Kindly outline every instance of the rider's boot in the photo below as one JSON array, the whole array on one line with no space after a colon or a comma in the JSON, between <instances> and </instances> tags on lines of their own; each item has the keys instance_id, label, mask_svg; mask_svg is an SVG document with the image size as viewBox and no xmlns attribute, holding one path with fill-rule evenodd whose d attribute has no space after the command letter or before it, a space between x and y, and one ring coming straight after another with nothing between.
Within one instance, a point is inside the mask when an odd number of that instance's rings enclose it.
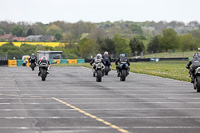
<instances>
[{"instance_id":1,"label":"rider's boot","mask_svg":"<svg viewBox=\"0 0 200 133\"><path fill-rule=\"evenodd\" d=\"M38 76L40 76L41 72L39 70Z\"/></svg>"},{"instance_id":2,"label":"rider's boot","mask_svg":"<svg viewBox=\"0 0 200 133\"><path fill-rule=\"evenodd\" d=\"M194 83L194 77L195 76L191 75L191 83Z\"/></svg>"}]
</instances>

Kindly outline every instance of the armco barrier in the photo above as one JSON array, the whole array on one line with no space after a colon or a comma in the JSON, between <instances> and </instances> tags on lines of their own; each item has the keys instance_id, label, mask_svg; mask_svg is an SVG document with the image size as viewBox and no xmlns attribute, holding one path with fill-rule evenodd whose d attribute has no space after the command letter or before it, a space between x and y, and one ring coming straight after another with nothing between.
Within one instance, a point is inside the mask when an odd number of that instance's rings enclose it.
<instances>
[{"instance_id":1,"label":"armco barrier","mask_svg":"<svg viewBox=\"0 0 200 133\"><path fill-rule=\"evenodd\" d=\"M188 61L188 58L138 58L136 59L129 59L129 62L144 62L155 61L159 60L157 61ZM85 62L88 63L92 61L92 59L85 59ZM114 62L118 59L113 59L110 61Z\"/></svg>"},{"instance_id":2,"label":"armco barrier","mask_svg":"<svg viewBox=\"0 0 200 133\"><path fill-rule=\"evenodd\" d=\"M92 59L85 59L85 63L88 63L92 61Z\"/></svg>"},{"instance_id":3,"label":"armco barrier","mask_svg":"<svg viewBox=\"0 0 200 133\"><path fill-rule=\"evenodd\" d=\"M17 66L22 66L23 62L23 60L17 60Z\"/></svg>"},{"instance_id":4,"label":"armco barrier","mask_svg":"<svg viewBox=\"0 0 200 133\"><path fill-rule=\"evenodd\" d=\"M60 64L67 64L67 59L60 59Z\"/></svg>"},{"instance_id":5,"label":"armco barrier","mask_svg":"<svg viewBox=\"0 0 200 133\"><path fill-rule=\"evenodd\" d=\"M8 66L11 67L16 67L17 65L17 60L8 60Z\"/></svg>"},{"instance_id":6,"label":"armco barrier","mask_svg":"<svg viewBox=\"0 0 200 133\"><path fill-rule=\"evenodd\" d=\"M77 59L68 59L68 63L71 64L73 63L77 63Z\"/></svg>"},{"instance_id":7,"label":"armco barrier","mask_svg":"<svg viewBox=\"0 0 200 133\"><path fill-rule=\"evenodd\" d=\"M77 59L77 63L85 63L85 59Z\"/></svg>"},{"instance_id":8,"label":"armco barrier","mask_svg":"<svg viewBox=\"0 0 200 133\"><path fill-rule=\"evenodd\" d=\"M0 60L0 66L8 65L8 60Z\"/></svg>"},{"instance_id":9,"label":"armco barrier","mask_svg":"<svg viewBox=\"0 0 200 133\"><path fill-rule=\"evenodd\" d=\"M188 61L188 60L187 56L186 58L159 58L160 61Z\"/></svg>"}]
</instances>

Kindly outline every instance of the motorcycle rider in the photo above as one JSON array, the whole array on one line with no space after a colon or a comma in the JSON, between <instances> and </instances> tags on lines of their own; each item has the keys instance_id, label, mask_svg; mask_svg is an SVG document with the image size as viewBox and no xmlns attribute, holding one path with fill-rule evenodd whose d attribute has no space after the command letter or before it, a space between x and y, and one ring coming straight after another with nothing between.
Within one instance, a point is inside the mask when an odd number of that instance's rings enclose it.
<instances>
[{"instance_id":1,"label":"motorcycle rider","mask_svg":"<svg viewBox=\"0 0 200 133\"><path fill-rule=\"evenodd\" d=\"M29 59L28 59L30 63L37 63L37 58L34 54L33 52L32 54Z\"/></svg>"},{"instance_id":2,"label":"motorcycle rider","mask_svg":"<svg viewBox=\"0 0 200 133\"><path fill-rule=\"evenodd\" d=\"M92 67L93 69L93 73L94 71L93 75L95 78L95 72L94 72L96 68L96 65L93 64L100 62L105 66L105 63L104 62L101 54L97 54L95 58L94 56L94 58L90 63L91 66L94 66ZM104 68L102 74L104 75Z\"/></svg>"},{"instance_id":3,"label":"motorcycle rider","mask_svg":"<svg viewBox=\"0 0 200 133\"><path fill-rule=\"evenodd\" d=\"M110 62L111 64L111 58L108 53L109 52L105 51L103 56L102 57L105 63L107 60L109 63L109 68L111 66Z\"/></svg>"},{"instance_id":4,"label":"motorcycle rider","mask_svg":"<svg viewBox=\"0 0 200 133\"><path fill-rule=\"evenodd\" d=\"M194 53L193 58L191 61L190 60L186 67L187 69L191 69L189 71L189 73L191 77L191 83L194 83L194 77L195 69L199 67L200 65L200 61L199 54L198 53Z\"/></svg>"},{"instance_id":5,"label":"motorcycle rider","mask_svg":"<svg viewBox=\"0 0 200 133\"><path fill-rule=\"evenodd\" d=\"M43 63L47 63L48 65L47 74L49 74L49 70L51 66L51 65L48 60L47 57L43 56L42 56L38 62L39 70L38 76L40 76L41 73L40 68L40 64Z\"/></svg>"},{"instance_id":6,"label":"motorcycle rider","mask_svg":"<svg viewBox=\"0 0 200 133\"><path fill-rule=\"evenodd\" d=\"M120 54L119 58L117 59L115 63L117 72L118 74L117 76L119 77L120 72L119 74L120 66L121 62L125 62L129 65L128 66L130 66L129 60L125 57L125 54ZM129 74L129 72L130 68L128 67L127 74ZM119 64L118 65L118 63L119 63Z\"/></svg>"}]
</instances>

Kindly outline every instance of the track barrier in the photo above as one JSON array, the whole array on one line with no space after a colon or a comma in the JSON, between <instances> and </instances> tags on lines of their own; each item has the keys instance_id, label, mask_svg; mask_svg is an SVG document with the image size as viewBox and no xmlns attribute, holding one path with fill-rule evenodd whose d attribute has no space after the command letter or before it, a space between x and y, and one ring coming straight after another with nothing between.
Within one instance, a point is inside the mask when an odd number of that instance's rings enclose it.
<instances>
[{"instance_id":1,"label":"track barrier","mask_svg":"<svg viewBox=\"0 0 200 133\"><path fill-rule=\"evenodd\" d=\"M129 59L130 62L148 62L152 61L156 62L161 61L187 61L192 59L189 58L142 58L138 59ZM77 63L88 63L92 61L92 59L49 59L50 64L66 64L70 63L68 64ZM10 67L15 67L19 66L18 67L22 66L23 62L23 60L0 60L0 66L6 65L6 66L8 65ZM116 60L117 59L112 59L112 62L115 62ZM29 66L29 63L27 63L27 66Z\"/></svg>"},{"instance_id":2,"label":"track barrier","mask_svg":"<svg viewBox=\"0 0 200 133\"><path fill-rule=\"evenodd\" d=\"M68 59L68 63L71 64L73 63L77 63L77 59Z\"/></svg>"},{"instance_id":3,"label":"track barrier","mask_svg":"<svg viewBox=\"0 0 200 133\"><path fill-rule=\"evenodd\" d=\"M17 65L17 60L8 60L8 66L11 67L16 67Z\"/></svg>"},{"instance_id":4,"label":"track barrier","mask_svg":"<svg viewBox=\"0 0 200 133\"><path fill-rule=\"evenodd\" d=\"M85 63L85 59L49 59L50 64L66 64L70 63L68 64L75 63ZM22 60L0 60L0 66L6 65L6 66L8 65L10 67L19 67L23 66L23 62L25 61ZM29 62L25 65L28 67L30 66Z\"/></svg>"}]
</instances>

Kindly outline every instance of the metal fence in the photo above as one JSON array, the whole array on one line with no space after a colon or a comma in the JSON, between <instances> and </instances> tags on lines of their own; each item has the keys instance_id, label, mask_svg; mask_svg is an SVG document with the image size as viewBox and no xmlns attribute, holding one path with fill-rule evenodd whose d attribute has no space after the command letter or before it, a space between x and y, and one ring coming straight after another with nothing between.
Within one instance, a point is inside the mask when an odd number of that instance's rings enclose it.
<instances>
[{"instance_id":1,"label":"metal fence","mask_svg":"<svg viewBox=\"0 0 200 133\"><path fill-rule=\"evenodd\" d=\"M7 53L5 54L0 54L0 60L8 60L8 54Z\"/></svg>"}]
</instances>

